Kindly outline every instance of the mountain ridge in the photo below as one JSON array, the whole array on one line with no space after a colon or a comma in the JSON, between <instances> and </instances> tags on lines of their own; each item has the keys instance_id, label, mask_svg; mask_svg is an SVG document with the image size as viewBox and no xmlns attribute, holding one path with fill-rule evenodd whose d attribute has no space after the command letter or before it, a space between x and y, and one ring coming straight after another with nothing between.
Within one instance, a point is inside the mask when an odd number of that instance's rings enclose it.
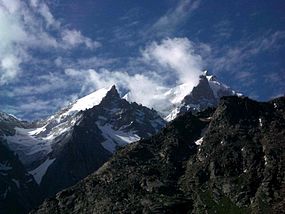
<instances>
[{"instance_id":1,"label":"mountain ridge","mask_svg":"<svg viewBox=\"0 0 285 214\"><path fill-rule=\"evenodd\" d=\"M117 148L137 140L148 137L156 132L165 125L165 121L158 116L157 112L142 106L135 103L130 103L121 98L115 86L113 86L108 89L101 89L80 99L47 119L38 123L36 128L27 128L23 126L18 127L17 124L11 127L10 134L3 137L12 151L16 152L25 167L34 178L40 187L43 195L48 196L55 194L56 192L73 184L97 169L110 158L112 154Z\"/></svg>"},{"instance_id":2,"label":"mountain ridge","mask_svg":"<svg viewBox=\"0 0 285 214\"><path fill-rule=\"evenodd\" d=\"M213 114L209 119L209 111L199 113L194 115L190 112L178 117L154 137L131 144L118 151L113 157L96 172L92 174L74 186L58 193L56 197L46 200L38 209L31 212L40 214L52 212L57 213L88 213L111 213L116 212L165 213L212 212L227 213L231 212L244 213L282 213L284 204L284 173L285 101L284 97L264 103L254 101L244 97L224 97ZM206 127L208 127L204 134L200 135Z\"/></svg>"},{"instance_id":3,"label":"mountain ridge","mask_svg":"<svg viewBox=\"0 0 285 214\"><path fill-rule=\"evenodd\" d=\"M36 122L29 123L23 122L12 116L10 122L4 122L4 126L0 126L0 132L7 128L4 135L10 149L16 153L26 169L28 173L32 175L40 188L41 194L45 197L52 196L57 192L72 185L89 174L95 171L103 164L121 147L144 138L148 138L159 131L166 123L160 116L158 112L126 99L126 96L121 97L114 84L112 87L100 89L88 95L77 100L46 119ZM177 109L177 113L173 118L190 111L197 113L204 108L215 105L206 105L202 108L194 111L190 107L183 111L181 106L189 105L182 98L181 94L187 86L180 86L167 92L169 99L178 104L171 107ZM200 78L208 85L208 90L214 90L210 86L216 79L206 74ZM231 90L222 84L221 89ZM201 82L195 87L200 88ZM192 92L186 96L192 96ZM212 92L217 98L216 93ZM204 95L202 86L202 95Z\"/></svg>"}]
</instances>

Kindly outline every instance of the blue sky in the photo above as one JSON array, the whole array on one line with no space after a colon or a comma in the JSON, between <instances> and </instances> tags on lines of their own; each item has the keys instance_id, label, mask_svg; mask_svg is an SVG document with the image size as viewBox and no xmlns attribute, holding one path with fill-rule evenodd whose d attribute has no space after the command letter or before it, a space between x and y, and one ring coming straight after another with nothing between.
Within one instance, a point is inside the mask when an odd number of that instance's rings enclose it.
<instances>
[{"instance_id":1,"label":"blue sky","mask_svg":"<svg viewBox=\"0 0 285 214\"><path fill-rule=\"evenodd\" d=\"M24 0L0 0L0 92L0 110L27 119L44 118L70 102L99 88L115 83L123 90L136 90L137 101L150 106L150 96L159 95L159 91L145 97L145 93L154 88L166 89L188 82L195 85L199 75L204 69L214 74L224 83L250 97L260 100L267 100L277 96L284 95L285 85L285 2L281 0L253 0L249 1L219 0L215 1L195 0L163 0L159 1L147 0L143 1L133 0Z\"/></svg>"}]
</instances>

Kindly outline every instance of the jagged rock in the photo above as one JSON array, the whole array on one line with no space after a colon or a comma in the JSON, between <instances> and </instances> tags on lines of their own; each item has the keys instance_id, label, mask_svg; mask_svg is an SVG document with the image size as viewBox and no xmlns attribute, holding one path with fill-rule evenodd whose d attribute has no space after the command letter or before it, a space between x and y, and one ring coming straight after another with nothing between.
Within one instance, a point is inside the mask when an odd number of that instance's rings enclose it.
<instances>
[{"instance_id":1,"label":"jagged rock","mask_svg":"<svg viewBox=\"0 0 285 214\"><path fill-rule=\"evenodd\" d=\"M57 194L55 198L46 200L39 208L31 213L155 213L282 213L285 195L284 186L284 162L285 116L284 112L285 101L284 97L265 103L260 103L247 98L227 97L222 99L210 120L207 113L194 115L188 113L177 118L159 133L150 139L131 144L120 150L101 168L74 186ZM197 140L201 138L202 133L202 142L196 144Z\"/></svg>"}]
</instances>

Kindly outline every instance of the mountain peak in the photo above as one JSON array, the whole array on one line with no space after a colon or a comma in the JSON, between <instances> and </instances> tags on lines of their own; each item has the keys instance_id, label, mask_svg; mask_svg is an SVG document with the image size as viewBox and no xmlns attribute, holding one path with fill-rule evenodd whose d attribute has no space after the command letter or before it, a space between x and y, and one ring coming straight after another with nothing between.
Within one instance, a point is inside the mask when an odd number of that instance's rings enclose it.
<instances>
[{"instance_id":1,"label":"mountain peak","mask_svg":"<svg viewBox=\"0 0 285 214\"><path fill-rule=\"evenodd\" d=\"M109 91L107 93L105 97L112 97L114 100L114 98L118 99L122 99L121 98L115 85L113 85Z\"/></svg>"},{"instance_id":2,"label":"mountain peak","mask_svg":"<svg viewBox=\"0 0 285 214\"><path fill-rule=\"evenodd\" d=\"M102 99L101 104L101 105L105 106L114 107L115 104L116 106L119 100L120 102L121 98L115 85L114 84L106 94L104 98Z\"/></svg>"}]
</instances>

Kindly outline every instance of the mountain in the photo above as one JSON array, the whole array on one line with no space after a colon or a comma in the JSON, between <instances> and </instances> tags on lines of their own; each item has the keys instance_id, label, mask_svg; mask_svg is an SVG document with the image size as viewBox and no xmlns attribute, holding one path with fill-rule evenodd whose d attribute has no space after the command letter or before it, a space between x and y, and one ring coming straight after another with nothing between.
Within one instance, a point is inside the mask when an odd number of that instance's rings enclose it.
<instances>
[{"instance_id":1,"label":"mountain","mask_svg":"<svg viewBox=\"0 0 285 214\"><path fill-rule=\"evenodd\" d=\"M234 91L227 86L219 82L215 76L211 75L206 71L201 76L198 85L196 86L185 96L180 101L171 111L165 118L168 122L174 119L180 114L182 114L188 111L197 112L201 111L209 107L213 107L217 106L221 97L226 96L236 95L241 96L241 94Z\"/></svg>"},{"instance_id":2,"label":"mountain","mask_svg":"<svg viewBox=\"0 0 285 214\"><path fill-rule=\"evenodd\" d=\"M37 209L32 212L34 214L55 213L284 213L285 199L285 159L285 96L268 102L257 102L245 97L223 97L216 109L209 109L193 114L189 112L176 118L157 134L149 139L144 139L120 149L116 154L97 171L75 185L59 193L53 198L47 200Z\"/></svg>"},{"instance_id":3,"label":"mountain","mask_svg":"<svg viewBox=\"0 0 285 214\"><path fill-rule=\"evenodd\" d=\"M101 89L87 96L82 98L45 120L34 123L36 127L13 126L14 132L4 137L10 149L16 153L28 172L32 175L40 187L42 195L45 197L50 196L63 189L75 183L97 169L110 158L117 148L138 140L141 138L146 138L156 133L165 125L165 121L159 116L155 110L151 110L135 103L130 103L120 97L115 86L108 89Z\"/></svg>"},{"instance_id":4,"label":"mountain","mask_svg":"<svg viewBox=\"0 0 285 214\"><path fill-rule=\"evenodd\" d=\"M101 101L99 105L85 111L79 112L77 121L68 134L67 134L57 143L53 146L53 150L49 155L49 160L53 161L50 165L40 185L45 193L45 194L50 195L54 194L60 190L75 183L100 167L110 158L117 148L154 134L162 128L166 123L161 119L155 111L134 103L130 103L120 97L115 87L112 87Z\"/></svg>"},{"instance_id":5,"label":"mountain","mask_svg":"<svg viewBox=\"0 0 285 214\"><path fill-rule=\"evenodd\" d=\"M192 84L185 83L177 86L168 90L164 89L157 89L162 90L159 96L154 97L152 101L153 105L153 108L157 110L161 116L168 122L174 119L179 115L184 113L188 111L196 112L201 111L209 107L214 107L218 104L221 97L234 95L241 96L241 94L236 92L229 87L222 83L214 76L210 75L208 71L205 71L200 77L199 83L193 88ZM123 98L131 102L135 101L136 96L133 95L132 92L128 92Z\"/></svg>"},{"instance_id":6,"label":"mountain","mask_svg":"<svg viewBox=\"0 0 285 214\"><path fill-rule=\"evenodd\" d=\"M15 126L24 127L25 123L19 120L13 116L0 112L0 213L25 213L29 210L36 206L40 201L41 197L39 193L39 189L33 177L28 173L23 165L16 155L9 149L6 141L2 137L5 135L14 134L14 130Z\"/></svg>"}]
</instances>

